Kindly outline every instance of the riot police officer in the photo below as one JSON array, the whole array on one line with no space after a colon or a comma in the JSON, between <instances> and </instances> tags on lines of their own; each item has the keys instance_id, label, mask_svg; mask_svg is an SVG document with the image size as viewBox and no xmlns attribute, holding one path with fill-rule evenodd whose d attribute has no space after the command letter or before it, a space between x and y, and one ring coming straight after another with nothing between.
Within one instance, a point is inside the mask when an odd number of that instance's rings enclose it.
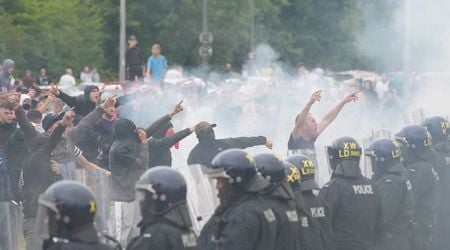
<instances>
[{"instance_id":1,"label":"riot police officer","mask_svg":"<svg viewBox=\"0 0 450 250\"><path fill-rule=\"evenodd\" d=\"M335 140L327 150L330 166L333 171L331 179L320 191L319 196L328 203L332 216L332 226L335 244L337 250L353 250L370 249L374 246L381 217L380 204L376 191L372 181L362 176L359 164L362 151L358 143L352 137L342 137Z\"/></svg>"},{"instance_id":2,"label":"riot police officer","mask_svg":"<svg viewBox=\"0 0 450 250\"><path fill-rule=\"evenodd\" d=\"M198 241L195 234L191 229L192 224L186 202L187 188L186 182L183 176L175 170L169 167L159 166L146 171L140 178L136 185L136 198L140 208L142 219L140 224L141 234L129 243L127 249L133 250L138 249L153 250L151 249L166 250L180 250L187 249L192 250L199 249Z\"/></svg>"},{"instance_id":3,"label":"riot police officer","mask_svg":"<svg viewBox=\"0 0 450 250\"><path fill-rule=\"evenodd\" d=\"M440 180L438 188L440 193L440 204L438 212L437 219L433 234L433 249L447 249L450 245L450 198L447 193L450 189L450 126L449 121L442 117L436 116L425 119L423 125L427 128L431 135L432 139L432 147L435 152L435 157L433 157L432 162L434 167L438 173Z\"/></svg>"},{"instance_id":4,"label":"riot police officer","mask_svg":"<svg viewBox=\"0 0 450 250\"><path fill-rule=\"evenodd\" d=\"M331 216L328 205L321 199L318 196L319 187L315 180L315 167L313 161L308 157L304 155L296 155L288 158L287 161L297 170L300 177L300 185L296 189L301 193L305 207L309 212L319 228L321 242L324 250L335 249L334 245L333 236L331 225ZM287 171L296 171L289 168Z\"/></svg>"},{"instance_id":5,"label":"riot police officer","mask_svg":"<svg viewBox=\"0 0 450 250\"><path fill-rule=\"evenodd\" d=\"M93 225L97 207L93 193L90 189L77 182L71 181L62 181L52 184L39 198L39 206L37 218L37 232L40 237L44 239L43 249L48 250L66 249L69 250L73 249L96 250L122 249L114 240L115 246L111 246L104 243L105 239L100 239L96 230Z\"/></svg>"},{"instance_id":6,"label":"riot police officer","mask_svg":"<svg viewBox=\"0 0 450 250\"><path fill-rule=\"evenodd\" d=\"M257 173L253 156L240 149L230 149L221 152L214 159L212 163L212 168L208 169L208 173L209 177L215 180L220 204L213 215L203 229L200 236L200 240L202 249L243 250L253 249L264 250L270 250L277 249L275 243L277 224L277 219L274 212L261 197L260 193L270 185L262 176Z\"/></svg>"},{"instance_id":7,"label":"riot police officer","mask_svg":"<svg viewBox=\"0 0 450 250\"><path fill-rule=\"evenodd\" d=\"M432 144L431 136L427 129L418 125L411 125L403 128L395 137L396 141L400 143L401 152L404 165L408 171L408 177L411 183L415 202L415 208L414 221L411 227L411 248L414 249L426 250L431 249L432 234L436 219L439 202L439 197L438 188L439 178L437 173L429 161L435 156L431 148Z\"/></svg>"},{"instance_id":8,"label":"riot police officer","mask_svg":"<svg viewBox=\"0 0 450 250\"><path fill-rule=\"evenodd\" d=\"M278 225L275 244L278 249L292 250L296 250L300 249L300 244L298 235L300 228L300 219L294 199L292 190L286 180L283 162L275 155L267 153L259 154L254 156L257 170L270 184L263 192L263 196L276 215Z\"/></svg>"},{"instance_id":9,"label":"riot police officer","mask_svg":"<svg viewBox=\"0 0 450 250\"><path fill-rule=\"evenodd\" d=\"M414 214L414 199L410 182L406 171L401 162L401 152L399 146L390 139L377 139L371 143L369 147L365 150L365 155L370 158L373 173L372 180L375 182L380 200L383 218L383 229L381 237L377 242L377 249L384 250L410 250L408 231Z\"/></svg>"}]
</instances>

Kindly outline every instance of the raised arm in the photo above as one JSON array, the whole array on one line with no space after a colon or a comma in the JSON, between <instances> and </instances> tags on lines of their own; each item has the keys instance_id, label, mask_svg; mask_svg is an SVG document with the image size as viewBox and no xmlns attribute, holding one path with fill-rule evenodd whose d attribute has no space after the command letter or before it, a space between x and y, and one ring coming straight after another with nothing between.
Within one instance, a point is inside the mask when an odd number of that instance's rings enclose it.
<instances>
[{"instance_id":1,"label":"raised arm","mask_svg":"<svg viewBox=\"0 0 450 250\"><path fill-rule=\"evenodd\" d=\"M183 111L183 109L184 109L182 105L183 101L180 101L180 102L176 104L174 108L169 114L164 116L160 118L156 121L154 122L147 128L145 130L146 133L148 138L152 136L156 131L168 122L177 114Z\"/></svg>"},{"instance_id":2,"label":"raised arm","mask_svg":"<svg viewBox=\"0 0 450 250\"><path fill-rule=\"evenodd\" d=\"M77 99L66 94L59 90L58 86L56 85L52 85L50 90L52 94L59 98L66 104L70 107L76 107L78 103Z\"/></svg>"},{"instance_id":3,"label":"raised arm","mask_svg":"<svg viewBox=\"0 0 450 250\"><path fill-rule=\"evenodd\" d=\"M272 140L267 138L263 136L259 136L255 137L242 137L234 138L222 139L222 141L229 145L230 148L235 148L244 149L250 147L262 145L265 145L267 148L272 149L273 144Z\"/></svg>"},{"instance_id":4,"label":"raised arm","mask_svg":"<svg viewBox=\"0 0 450 250\"><path fill-rule=\"evenodd\" d=\"M53 101L56 97L52 94L49 94L44 103L38 108L36 109L43 114L45 114L46 113L49 106Z\"/></svg>"},{"instance_id":5,"label":"raised arm","mask_svg":"<svg viewBox=\"0 0 450 250\"><path fill-rule=\"evenodd\" d=\"M194 128L187 128L185 129L180 131L169 137L160 139L150 139L148 142L149 150L152 150L152 148L161 148L170 149L173 145L182 140L191 134L194 130Z\"/></svg>"},{"instance_id":6,"label":"raised arm","mask_svg":"<svg viewBox=\"0 0 450 250\"><path fill-rule=\"evenodd\" d=\"M17 121L24 134L25 139L27 143L30 143L38 134L38 133L34 127L29 121L26 115L24 110L20 104L20 97L17 95L15 95L11 97L11 99L14 103L15 107L15 113Z\"/></svg>"},{"instance_id":7,"label":"raised arm","mask_svg":"<svg viewBox=\"0 0 450 250\"><path fill-rule=\"evenodd\" d=\"M348 103L352 101L356 101L358 100L358 96L356 95L360 92L359 91L355 91L351 93L350 93L331 110L329 112L322 120L318 126L317 131L317 135L320 135L336 118L344 106Z\"/></svg>"},{"instance_id":8,"label":"raised arm","mask_svg":"<svg viewBox=\"0 0 450 250\"><path fill-rule=\"evenodd\" d=\"M72 123L75 116L76 115L72 112L66 112L62 120L58 122L59 124L52 133L48 140L45 144L43 148L43 150L46 154L50 155L56 147L66 127Z\"/></svg>"},{"instance_id":9,"label":"raised arm","mask_svg":"<svg viewBox=\"0 0 450 250\"><path fill-rule=\"evenodd\" d=\"M303 128L305 124L308 115L313 104L321 99L321 89L317 91L313 92L308 102L302 110L297 117L295 122L295 126L292 132L292 136L294 139L298 139L302 136Z\"/></svg>"},{"instance_id":10,"label":"raised arm","mask_svg":"<svg viewBox=\"0 0 450 250\"><path fill-rule=\"evenodd\" d=\"M101 120L102 116L105 112L105 108L106 109L113 107L114 107L115 103L116 102L115 97L110 97L101 105L82 119L77 126L73 128L70 130L68 135L72 142L76 145L81 141L89 129L93 129L99 122Z\"/></svg>"}]
</instances>

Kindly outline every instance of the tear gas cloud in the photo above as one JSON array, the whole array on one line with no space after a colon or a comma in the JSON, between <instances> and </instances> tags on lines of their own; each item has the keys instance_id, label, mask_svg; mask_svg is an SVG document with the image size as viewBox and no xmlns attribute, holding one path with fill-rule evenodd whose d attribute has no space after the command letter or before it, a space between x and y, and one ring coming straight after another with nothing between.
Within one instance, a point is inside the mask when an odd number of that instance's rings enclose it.
<instances>
[{"instance_id":1,"label":"tear gas cloud","mask_svg":"<svg viewBox=\"0 0 450 250\"><path fill-rule=\"evenodd\" d=\"M153 93L144 100L133 104L140 109L125 113L140 126L145 126L170 110L177 101L184 99L185 111L173 121L176 130L184 129L204 120L219 124L215 130L217 138L263 135L273 139L274 147L272 151L283 157L286 157L288 139L293 128L296 115L300 112L314 90L322 89L322 101L313 105L311 112L319 122L347 93L360 88L367 78L382 85L382 74L360 73L356 72L343 74L352 76L343 80L335 78L333 73L319 69L311 70L307 76L300 77L286 72L296 72L298 69L288 69L280 60L276 49L267 44L259 44L250 57L242 75L226 75L220 72L209 73L208 95L199 98L196 88L185 88L180 91L169 88L162 93ZM409 4L410 12L409 25L410 41L409 66L416 73L406 74L399 71L398 65L390 67L390 62L403 62L398 54L372 46L365 36L387 41L397 46L396 50L402 50L404 36L403 32L405 17L404 6L400 4L393 10L395 14L391 20L379 20L373 17L367 18L365 28L361 33L360 38L355 40L362 53L380 65L386 64L385 73L391 84L398 87L396 95L401 96L400 104L393 106L370 102L364 91L360 94L360 101L347 104L337 118L318 139L316 143L319 166L319 181L322 186L329 178L324 147L340 136L348 135L360 140L370 137L373 132L382 129L390 131L391 135L398 131L405 125L404 114L420 109L425 110L426 115L435 115L448 116L450 100L448 99L450 74L445 72L450 64L450 50L446 48L450 41L450 32L444 25L450 22L450 2L443 0L435 0L427 1L411 0ZM172 150L175 165L185 165L188 154L197 141L194 135L182 141L180 150ZM270 151L264 147L256 147L248 150L254 153ZM379 27L387 25L391 27L389 32ZM201 79L191 79L192 83Z\"/></svg>"}]
</instances>

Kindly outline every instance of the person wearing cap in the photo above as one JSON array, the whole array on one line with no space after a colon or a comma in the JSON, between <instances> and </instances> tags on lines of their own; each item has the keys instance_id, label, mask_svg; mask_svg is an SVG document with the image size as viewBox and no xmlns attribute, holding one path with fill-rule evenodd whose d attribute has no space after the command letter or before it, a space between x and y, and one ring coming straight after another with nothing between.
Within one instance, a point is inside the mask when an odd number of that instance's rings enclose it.
<instances>
[{"instance_id":1,"label":"person wearing cap","mask_svg":"<svg viewBox=\"0 0 450 250\"><path fill-rule=\"evenodd\" d=\"M211 163L214 157L223 150L235 148L242 149L255 146L264 145L271 150L273 144L272 140L267 138L263 136L251 137L240 137L236 138L216 139L215 134L213 129L218 125L214 124L211 124L205 121L198 123L195 129L196 136L198 140L198 143L190 152L187 160L189 165L199 164L209 168L211 167Z\"/></svg>"},{"instance_id":2,"label":"person wearing cap","mask_svg":"<svg viewBox=\"0 0 450 250\"><path fill-rule=\"evenodd\" d=\"M137 36L131 35L128 40L128 48L126 52L126 72L127 80L135 81L143 77L143 71L144 59L143 54L140 48L138 46L137 48L138 41L136 37Z\"/></svg>"},{"instance_id":3,"label":"person wearing cap","mask_svg":"<svg viewBox=\"0 0 450 250\"><path fill-rule=\"evenodd\" d=\"M431 161L436 157L432 147L432 137L427 129L419 125L409 125L400 130L395 136L395 139L400 145L403 164L408 171L408 177L411 183L415 203L414 218L411 228L411 249L431 249L432 243L432 236L435 225L439 207L440 200L439 189L439 177L438 173L433 166Z\"/></svg>"}]
</instances>

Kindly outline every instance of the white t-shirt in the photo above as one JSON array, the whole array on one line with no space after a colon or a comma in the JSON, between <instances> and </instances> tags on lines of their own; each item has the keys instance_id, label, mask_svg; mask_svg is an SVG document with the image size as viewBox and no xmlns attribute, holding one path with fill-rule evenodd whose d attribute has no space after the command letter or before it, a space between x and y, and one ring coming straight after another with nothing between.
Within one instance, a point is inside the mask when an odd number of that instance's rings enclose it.
<instances>
[{"instance_id":1,"label":"white t-shirt","mask_svg":"<svg viewBox=\"0 0 450 250\"><path fill-rule=\"evenodd\" d=\"M60 86L69 87L74 87L76 84L75 78L73 76L66 74L62 76L61 77L59 83Z\"/></svg>"}]
</instances>

